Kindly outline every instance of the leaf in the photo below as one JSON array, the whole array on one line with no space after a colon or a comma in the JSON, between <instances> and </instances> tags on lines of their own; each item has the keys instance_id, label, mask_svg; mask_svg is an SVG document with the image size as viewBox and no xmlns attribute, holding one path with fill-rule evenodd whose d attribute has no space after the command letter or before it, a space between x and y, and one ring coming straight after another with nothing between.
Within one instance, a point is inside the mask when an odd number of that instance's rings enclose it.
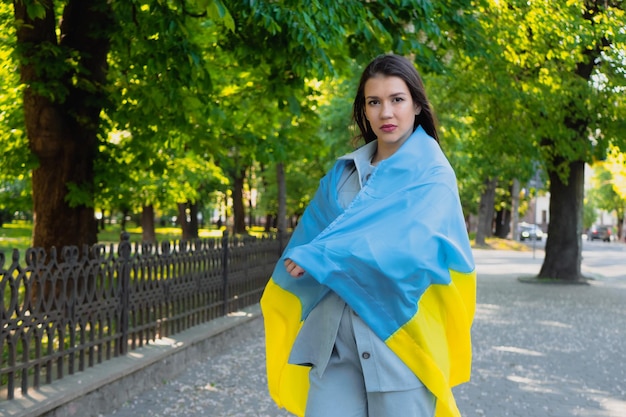
<instances>
[{"instance_id":1,"label":"leaf","mask_svg":"<svg viewBox=\"0 0 626 417\"><path fill-rule=\"evenodd\" d=\"M300 103L296 97L292 95L292 96L288 97L289 109L291 113L298 116L302 114Z\"/></svg>"},{"instance_id":2,"label":"leaf","mask_svg":"<svg viewBox=\"0 0 626 417\"><path fill-rule=\"evenodd\" d=\"M217 22L222 21L226 27L228 29L232 32L236 31L235 30L235 25L232 16L229 11L226 7L221 0L213 0L207 9L207 14L213 21Z\"/></svg>"},{"instance_id":3,"label":"leaf","mask_svg":"<svg viewBox=\"0 0 626 417\"><path fill-rule=\"evenodd\" d=\"M33 20L38 19L44 19L46 15L46 7L38 1L26 2L26 8L28 16Z\"/></svg>"}]
</instances>

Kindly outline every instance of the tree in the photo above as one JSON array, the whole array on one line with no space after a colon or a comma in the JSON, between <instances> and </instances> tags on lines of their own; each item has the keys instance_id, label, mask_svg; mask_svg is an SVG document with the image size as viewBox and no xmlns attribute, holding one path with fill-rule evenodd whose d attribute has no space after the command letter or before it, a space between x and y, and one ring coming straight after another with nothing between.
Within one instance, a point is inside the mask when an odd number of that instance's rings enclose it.
<instances>
[{"instance_id":1,"label":"tree","mask_svg":"<svg viewBox=\"0 0 626 417\"><path fill-rule=\"evenodd\" d=\"M580 269L584 170L584 164L598 156L603 157L610 142L624 148L624 137L617 133L623 125L624 102L622 96L625 82L623 70L626 35L622 29L624 18L623 1L580 1L566 2L493 2L492 7L501 19L515 24L507 24L498 41L504 45L502 56L507 63L509 72L524 94L521 96L525 119L531 121L532 129L524 133L527 141L537 144L539 157L547 176L551 198L546 256L538 277L569 281L583 280Z\"/></svg>"},{"instance_id":2,"label":"tree","mask_svg":"<svg viewBox=\"0 0 626 417\"><path fill-rule=\"evenodd\" d=\"M214 20L224 19L225 31L232 28L227 11L222 7L221 12L201 13L202 9L189 10L193 3L158 2L130 4L120 2L114 7L120 21L120 29L114 36L115 41L110 60L111 95L115 106L108 111L114 135L107 141L100 172L99 193L107 195L124 190L127 202L136 210L141 210L143 239L149 241L154 239L154 219L156 210L176 209L184 240L198 237L197 217L195 213L209 193L222 187L224 176L215 165L215 149L220 145L217 138L207 133L209 126L208 121L215 113L211 97L213 85L205 50L216 37L206 27ZM208 2L210 11L222 3ZM120 174L127 178L120 182ZM199 7L207 2L196 2Z\"/></svg>"},{"instance_id":3,"label":"tree","mask_svg":"<svg viewBox=\"0 0 626 417\"><path fill-rule=\"evenodd\" d=\"M474 41L472 3L464 0L430 4L419 7L410 2L373 2L351 1L337 2L328 0L300 2L297 6L282 2L228 3L237 28L220 43L241 62L251 66L269 69L264 87L278 103L280 109L290 109L295 115L309 106L302 106L301 94L308 80L315 79L322 81L332 76L355 77L358 73L347 72L353 69L351 58L362 65L378 54L391 50L400 54L412 55L419 64L428 69L441 69L444 55L451 46L470 45ZM264 150L277 170L276 177L280 182L287 170L284 165L294 153L289 143L285 142L286 132L293 131L290 117L281 117L276 127L276 134L267 136ZM281 191L286 189L285 184L278 184L278 232L286 231L284 208L287 198Z\"/></svg>"},{"instance_id":4,"label":"tree","mask_svg":"<svg viewBox=\"0 0 626 417\"><path fill-rule=\"evenodd\" d=\"M584 163L590 161L594 154L604 154L610 142L625 146L623 137L615 135L615 109L610 108L616 103L615 95L620 93L611 86L615 81L624 84L624 76L615 66L623 66L623 53L626 37L621 23L624 19L624 4L620 1L588 1L555 6L551 11L534 9L529 13L533 20L528 22L528 41L540 51L544 52L547 60L534 77L533 84L536 94L537 133L541 139L541 151L548 175L551 198L546 256L538 277L570 281L579 281L584 279L581 273L582 229L582 214L584 191ZM607 86L602 86L594 81L598 78L607 80ZM549 18L553 23L547 27L543 20Z\"/></svg>"},{"instance_id":5,"label":"tree","mask_svg":"<svg viewBox=\"0 0 626 417\"><path fill-rule=\"evenodd\" d=\"M242 172L254 163L275 166L278 174L291 171L284 164L299 157L298 152L308 147L291 146L303 138L293 136L306 126L317 132L314 103L317 93L310 82L337 77L355 77L354 62L361 65L380 52L389 51L413 56L422 69L442 70L446 53L452 46L470 48L476 44L472 1L456 0L417 7L409 2L309 1L296 5L282 2L228 2L228 12L220 0L164 1L160 0L82 1L25 0L14 3L15 41L24 95L25 134L38 164L32 179L36 220L33 244L45 247L96 243L96 226L93 214L95 202L128 209L130 196L151 194L140 205L154 208L163 195L155 190L167 183L167 162L184 161L188 151L217 163L233 162L224 156L235 146L240 164L233 172ZM222 143L224 129L212 129L227 119L219 116L219 99L212 91L210 56L215 52L228 59L229 68L237 68L236 76L250 74L257 92L239 101L266 95L262 105L240 108L238 115L255 111L250 128L245 126ZM140 173L122 176L114 157L117 144L111 141L110 132L129 132L127 168ZM177 191L195 189L176 203L192 203L200 183L177 186ZM280 192L279 212L285 212L286 196ZM129 189L118 187L122 178L128 179Z\"/></svg>"},{"instance_id":6,"label":"tree","mask_svg":"<svg viewBox=\"0 0 626 417\"><path fill-rule=\"evenodd\" d=\"M137 39L153 39L152 46L159 46L159 34L164 39L169 32L184 32L186 28L174 19L152 20L148 26L140 26L139 14L169 12L165 16L184 16L190 13L189 8L195 6L193 2L175 3L95 0L90 2L78 0L55 2L51 0L25 0L13 2L16 39L15 47L19 63L20 81L23 86L23 100L24 118L30 151L37 160L37 165L32 174L33 209L35 219L32 245L48 248L55 246L93 244L97 238L97 229L94 217L94 162L98 155L99 138L104 137L101 115L111 104L108 88L108 58L112 45L119 49L130 45L127 39L116 38L122 23L135 24L141 34ZM215 15L219 15L222 5L220 0L197 2ZM189 60L186 50L179 45L179 53L168 57L163 61L171 63L183 55ZM159 64L162 60L146 61L146 65Z\"/></svg>"},{"instance_id":7,"label":"tree","mask_svg":"<svg viewBox=\"0 0 626 417\"><path fill-rule=\"evenodd\" d=\"M57 19L58 10L52 1L37 2L24 0L14 3L17 42L16 49L19 59L21 82L24 86L23 94L24 116L30 150L37 159L38 165L32 174L34 224L33 245L45 247L96 242L97 234L93 208L84 196L93 194L93 163L97 150L100 111L107 97L103 88L106 83L106 59L110 44L109 38L115 24L109 2L101 0L91 2L69 1L62 10L62 19ZM70 201L67 194L72 190L82 190L81 198Z\"/></svg>"},{"instance_id":8,"label":"tree","mask_svg":"<svg viewBox=\"0 0 626 417\"><path fill-rule=\"evenodd\" d=\"M512 74L511 66L506 57L506 51L509 46L505 36L517 26L515 19L493 7L483 7L479 5L477 11L483 43L481 47L473 50L458 50L446 57L447 67L441 75L427 77L426 83L430 90L435 92L432 99L436 109L440 109L442 146L457 174L460 192L467 218L472 213L477 213L476 246L485 245L485 238L493 235L496 215L500 217L497 232L504 235L508 234L510 211L512 200L511 189L515 180L525 182L534 174L532 161L538 157L533 142L527 133L531 126L523 106L524 92L520 84Z\"/></svg>"}]
</instances>

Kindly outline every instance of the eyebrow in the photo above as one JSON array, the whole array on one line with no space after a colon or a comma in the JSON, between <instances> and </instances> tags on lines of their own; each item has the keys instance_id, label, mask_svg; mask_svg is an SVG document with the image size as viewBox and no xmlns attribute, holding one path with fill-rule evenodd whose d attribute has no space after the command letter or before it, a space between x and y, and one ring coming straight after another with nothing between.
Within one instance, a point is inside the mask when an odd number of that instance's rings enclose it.
<instances>
[{"instance_id":1,"label":"eyebrow","mask_svg":"<svg viewBox=\"0 0 626 417\"><path fill-rule=\"evenodd\" d=\"M408 94L404 92L398 92L396 93L390 94L389 97L405 96ZM380 97L376 96L367 96L364 98L369 99L377 99Z\"/></svg>"}]
</instances>

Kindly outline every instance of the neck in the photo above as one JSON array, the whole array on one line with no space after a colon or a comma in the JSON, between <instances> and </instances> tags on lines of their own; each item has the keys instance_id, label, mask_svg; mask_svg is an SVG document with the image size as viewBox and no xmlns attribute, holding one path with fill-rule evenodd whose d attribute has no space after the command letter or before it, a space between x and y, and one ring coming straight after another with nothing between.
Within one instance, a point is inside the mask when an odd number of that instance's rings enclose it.
<instances>
[{"instance_id":1,"label":"neck","mask_svg":"<svg viewBox=\"0 0 626 417\"><path fill-rule=\"evenodd\" d=\"M379 143L377 147L376 151L372 157L371 161L372 165L376 165L381 161L388 158L394 154L397 149L388 149L383 146L382 148Z\"/></svg>"}]
</instances>

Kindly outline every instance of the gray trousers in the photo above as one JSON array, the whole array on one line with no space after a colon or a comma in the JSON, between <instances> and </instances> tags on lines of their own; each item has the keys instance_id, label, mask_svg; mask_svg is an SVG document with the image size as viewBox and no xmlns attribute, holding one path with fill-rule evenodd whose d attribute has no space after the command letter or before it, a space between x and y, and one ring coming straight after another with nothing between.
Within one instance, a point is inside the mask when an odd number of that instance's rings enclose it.
<instances>
[{"instance_id":1,"label":"gray trousers","mask_svg":"<svg viewBox=\"0 0 626 417\"><path fill-rule=\"evenodd\" d=\"M352 314L344 313L341 320L334 347L329 363L321 376L316 372L309 372L310 386L305 417L433 417L435 410L435 398L428 389L420 383L418 387L400 391L367 392L360 358L356 343L352 321Z\"/></svg>"}]
</instances>

